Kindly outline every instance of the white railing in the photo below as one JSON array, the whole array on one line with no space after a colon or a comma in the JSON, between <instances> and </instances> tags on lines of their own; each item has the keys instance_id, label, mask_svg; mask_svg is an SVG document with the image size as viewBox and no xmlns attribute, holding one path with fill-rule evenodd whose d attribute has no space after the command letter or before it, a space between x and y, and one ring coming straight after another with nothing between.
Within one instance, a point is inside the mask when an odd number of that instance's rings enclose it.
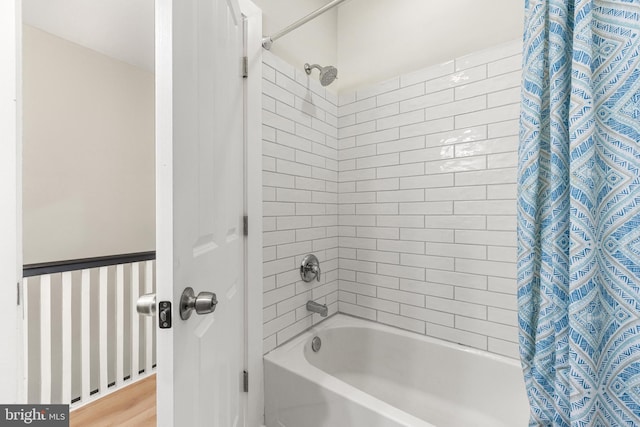
<instances>
[{"instance_id":1,"label":"white railing","mask_svg":"<svg viewBox=\"0 0 640 427\"><path fill-rule=\"evenodd\" d=\"M25 347L25 386L27 403L70 403L74 409L153 373L155 366L155 317L140 317L136 311L136 301L140 295L155 292L155 253L145 253L25 266L23 279Z\"/></svg>"}]
</instances>

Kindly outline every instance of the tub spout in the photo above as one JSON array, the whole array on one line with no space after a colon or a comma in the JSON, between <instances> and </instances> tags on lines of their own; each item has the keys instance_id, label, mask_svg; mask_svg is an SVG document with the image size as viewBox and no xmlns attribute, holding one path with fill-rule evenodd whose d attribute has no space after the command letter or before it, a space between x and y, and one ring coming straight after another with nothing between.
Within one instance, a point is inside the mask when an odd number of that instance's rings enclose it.
<instances>
[{"instance_id":1,"label":"tub spout","mask_svg":"<svg viewBox=\"0 0 640 427\"><path fill-rule=\"evenodd\" d=\"M328 313L328 308L326 304L320 304L316 302L312 301L308 301L306 305L307 310L316 313L320 314L323 317L327 317Z\"/></svg>"}]
</instances>

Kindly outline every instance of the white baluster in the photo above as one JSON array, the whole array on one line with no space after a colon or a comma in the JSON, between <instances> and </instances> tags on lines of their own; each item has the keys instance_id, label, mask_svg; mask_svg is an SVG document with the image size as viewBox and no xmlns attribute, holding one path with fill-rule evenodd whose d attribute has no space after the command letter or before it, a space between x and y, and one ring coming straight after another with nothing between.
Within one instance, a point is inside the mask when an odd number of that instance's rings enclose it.
<instances>
[{"instance_id":1,"label":"white baluster","mask_svg":"<svg viewBox=\"0 0 640 427\"><path fill-rule=\"evenodd\" d=\"M99 370L100 374L99 389L99 394L106 394L108 389L108 326L107 322L108 290L108 267L101 267L99 270L99 340Z\"/></svg>"},{"instance_id":2,"label":"white baluster","mask_svg":"<svg viewBox=\"0 0 640 427\"><path fill-rule=\"evenodd\" d=\"M49 274L41 276L40 289L40 357L41 375L40 382L41 386L40 401L41 404L47 404L51 403L51 315L51 277Z\"/></svg>"},{"instance_id":3,"label":"white baluster","mask_svg":"<svg viewBox=\"0 0 640 427\"><path fill-rule=\"evenodd\" d=\"M62 275L62 361L62 403L67 404L71 404L72 364L72 272L64 272Z\"/></svg>"},{"instance_id":4,"label":"white baluster","mask_svg":"<svg viewBox=\"0 0 640 427\"><path fill-rule=\"evenodd\" d=\"M91 302L91 287L90 270L86 269L82 270L81 289L81 362L82 366L81 383L81 402L86 402L90 399L91 387L90 381L91 365L91 360L90 356L91 352L91 318L90 314Z\"/></svg>"},{"instance_id":5,"label":"white baluster","mask_svg":"<svg viewBox=\"0 0 640 427\"><path fill-rule=\"evenodd\" d=\"M145 319L145 339L146 337L145 352L146 359L145 366L145 375L149 375L152 371L153 357L153 329L155 316L147 316ZM145 261L145 294L153 293L153 261Z\"/></svg>"},{"instance_id":6,"label":"white baluster","mask_svg":"<svg viewBox=\"0 0 640 427\"><path fill-rule=\"evenodd\" d=\"M124 265L122 264L116 266L116 382L116 388L122 385L124 377L124 365L123 361L124 353Z\"/></svg>"},{"instance_id":7,"label":"white baluster","mask_svg":"<svg viewBox=\"0 0 640 427\"><path fill-rule=\"evenodd\" d=\"M137 262L132 264L131 269L131 366L131 379L134 380L139 376L139 341L140 337L139 324L139 315L136 309L136 304L139 297L139 270L140 264Z\"/></svg>"}]
</instances>

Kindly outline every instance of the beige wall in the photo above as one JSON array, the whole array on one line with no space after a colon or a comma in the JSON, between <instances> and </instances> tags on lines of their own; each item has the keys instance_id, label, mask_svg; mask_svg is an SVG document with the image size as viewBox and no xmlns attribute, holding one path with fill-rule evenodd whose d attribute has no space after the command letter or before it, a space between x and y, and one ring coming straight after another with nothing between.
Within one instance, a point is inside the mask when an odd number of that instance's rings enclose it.
<instances>
[{"instance_id":1,"label":"beige wall","mask_svg":"<svg viewBox=\"0 0 640 427\"><path fill-rule=\"evenodd\" d=\"M349 89L383 80L414 70L433 65L505 42L523 37L524 7L521 1L507 0L480 1L476 0L349 0L338 7L338 65L340 72L340 89Z\"/></svg>"},{"instance_id":2,"label":"beige wall","mask_svg":"<svg viewBox=\"0 0 640 427\"><path fill-rule=\"evenodd\" d=\"M154 250L155 246L154 133L154 77L152 73L113 59L29 26L24 27L24 263L31 263Z\"/></svg>"}]
</instances>

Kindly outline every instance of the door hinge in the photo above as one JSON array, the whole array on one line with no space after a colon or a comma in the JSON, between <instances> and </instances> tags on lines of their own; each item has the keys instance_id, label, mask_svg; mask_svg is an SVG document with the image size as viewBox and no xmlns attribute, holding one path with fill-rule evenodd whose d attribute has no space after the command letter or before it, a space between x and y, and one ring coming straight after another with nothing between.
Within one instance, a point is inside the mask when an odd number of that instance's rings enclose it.
<instances>
[{"instance_id":1,"label":"door hinge","mask_svg":"<svg viewBox=\"0 0 640 427\"><path fill-rule=\"evenodd\" d=\"M248 392L249 390L249 382L248 371L244 370L246 371L243 371L243 390L244 392Z\"/></svg>"},{"instance_id":2,"label":"door hinge","mask_svg":"<svg viewBox=\"0 0 640 427\"><path fill-rule=\"evenodd\" d=\"M244 236L248 236L248 216L245 215L243 218L243 232Z\"/></svg>"},{"instance_id":3,"label":"door hinge","mask_svg":"<svg viewBox=\"0 0 640 427\"><path fill-rule=\"evenodd\" d=\"M246 56L245 55L242 59L242 76L243 78L247 78L248 76L248 57Z\"/></svg>"}]
</instances>

